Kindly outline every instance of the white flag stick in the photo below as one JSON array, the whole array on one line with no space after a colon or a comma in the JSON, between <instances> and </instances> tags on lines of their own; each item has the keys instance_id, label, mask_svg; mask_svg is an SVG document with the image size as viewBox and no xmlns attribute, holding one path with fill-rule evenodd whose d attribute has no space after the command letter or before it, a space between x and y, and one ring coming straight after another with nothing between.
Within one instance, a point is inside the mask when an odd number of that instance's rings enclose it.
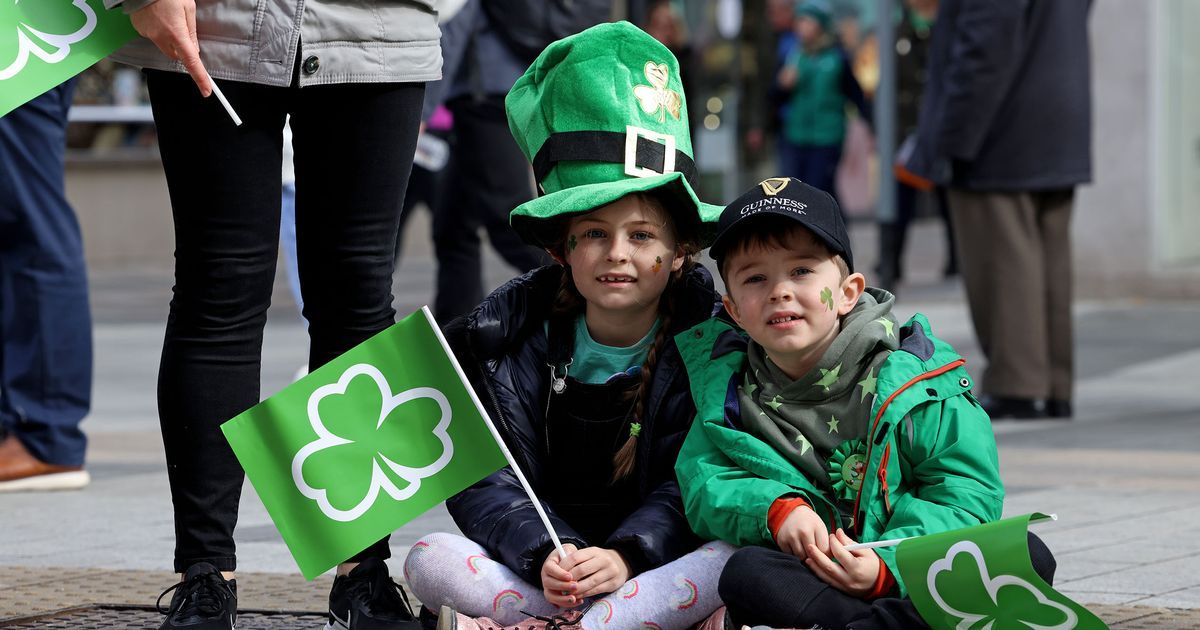
<instances>
[{"instance_id":1,"label":"white flag stick","mask_svg":"<svg viewBox=\"0 0 1200 630\"><path fill-rule=\"evenodd\" d=\"M913 537L906 537L903 538L883 540L866 543L859 543L846 546L845 549L850 550L868 549L898 545L900 543Z\"/></svg>"},{"instance_id":2,"label":"white flag stick","mask_svg":"<svg viewBox=\"0 0 1200 630\"><path fill-rule=\"evenodd\" d=\"M560 559L566 557L566 553L555 530L533 490L492 421L489 415L471 386L469 381L444 337L428 306L423 306L421 310L424 314L435 333L458 375L464 384L471 399L487 425L489 430L531 501L548 532L559 554Z\"/></svg>"},{"instance_id":3,"label":"white flag stick","mask_svg":"<svg viewBox=\"0 0 1200 630\"><path fill-rule=\"evenodd\" d=\"M222 92L213 79L209 75L209 81L212 86L214 94L225 109L235 124L235 126L242 126L242 121L230 104Z\"/></svg>"},{"instance_id":4,"label":"white flag stick","mask_svg":"<svg viewBox=\"0 0 1200 630\"><path fill-rule=\"evenodd\" d=\"M845 549L850 551L855 550L894 546L899 544L904 541L916 537L907 537L903 538L883 540L866 543L859 543L846 546ZM1057 514L1050 514L1045 518L1031 518L1029 524L1039 524L1048 521L1057 521Z\"/></svg>"}]
</instances>

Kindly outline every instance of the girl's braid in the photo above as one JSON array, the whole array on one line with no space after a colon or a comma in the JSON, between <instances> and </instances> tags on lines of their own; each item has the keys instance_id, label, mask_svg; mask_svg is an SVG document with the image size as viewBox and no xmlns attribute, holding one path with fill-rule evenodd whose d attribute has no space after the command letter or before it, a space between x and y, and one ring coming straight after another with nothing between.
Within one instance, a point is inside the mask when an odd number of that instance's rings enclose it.
<instances>
[{"instance_id":1,"label":"girl's braid","mask_svg":"<svg viewBox=\"0 0 1200 630\"><path fill-rule=\"evenodd\" d=\"M634 412L631 420L629 436L613 458L613 482L623 480L632 473L635 463L637 440L643 421L650 389L654 376L654 368L668 339L675 307L676 294L681 283L681 278L695 266L690 254L685 254L683 264L678 272L673 272L667 288L659 302L659 316L660 324L640 373L640 383L634 394Z\"/></svg>"}]
</instances>

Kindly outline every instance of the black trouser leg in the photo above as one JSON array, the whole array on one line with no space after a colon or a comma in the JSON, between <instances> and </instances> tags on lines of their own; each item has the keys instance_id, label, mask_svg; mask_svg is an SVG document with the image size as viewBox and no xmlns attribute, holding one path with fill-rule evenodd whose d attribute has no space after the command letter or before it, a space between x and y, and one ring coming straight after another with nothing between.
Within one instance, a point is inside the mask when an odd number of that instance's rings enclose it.
<instances>
[{"instance_id":1,"label":"black trouser leg","mask_svg":"<svg viewBox=\"0 0 1200 630\"><path fill-rule=\"evenodd\" d=\"M176 519L176 571L205 560L228 572L236 568L233 535L243 474L218 425L258 402L262 336L275 270L279 225L282 128L285 114L291 110L296 143L298 259L311 340L310 365L315 369L390 324L392 257L401 202L412 158L423 89L421 85L386 84L283 88L221 81L221 86L246 124L235 128L217 101L200 98L189 76L149 71L150 89L176 227L176 278L159 377L159 406ZM368 550L386 558L386 541Z\"/></svg>"},{"instance_id":2,"label":"black trouser leg","mask_svg":"<svg viewBox=\"0 0 1200 630\"><path fill-rule=\"evenodd\" d=\"M822 581L797 558L779 551L749 546L738 551L728 561L719 581L719 592L736 626L747 625L764 625L772 627L803 628L815 626L837 629L845 628L853 622L855 628L891 628L902 629L927 627L908 598L884 598L866 601L845 594Z\"/></svg>"},{"instance_id":3,"label":"black trouser leg","mask_svg":"<svg viewBox=\"0 0 1200 630\"><path fill-rule=\"evenodd\" d=\"M424 84L353 84L300 89L292 115L297 181L297 253L305 315L310 327L310 370L316 369L394 323L392 280L395 247L403 200L415 150ZM355 562L370 557L386 558L391 555L386 538L349 559Z\"/></svg>"},{"instance_id":4,"label":"black trouser leg","mask_svg":"<svg viewBox=\"0 0 1200 630\"><path fill-rule=\"evenodd\" d=\"M508 224L509 213L518 205L533 198L530 170L507 125L501 95L491 95L479 101L466 96L449 104L455 123L449 174L444 183L446 191L434 218L434 239L438 264L435 315L442 324L471 310L483 299L483 286L479 229L485 227L492 245L506 262L523 273L550 261L540 250L523 243Z\"/></svg>"},{"instance_id":5,"label":"black trouser leg","mask_svg":"<svg viewBox=\"0 0 1200 630\"><path fill-rule=\"evenodd\" d=\"M175 571L182 572L198 561L210 562L223 571L236 569L233 534L244 473L218 426L258 402L262 337L275 272L280 214L282 133L285 89L222 81L220 85L245 123L236 128L216 99L202 99L191 79L185 74L150 71L146 72L175 226L175 279L160 368L158 390L159 412L175 514L176 544Z\"/></svg>"},{"instance_id":6,"label":"black trouser leg","mask_svg":"<svg viewBox=\"0 0 1200 630\"><path fill-rule=\"evenodd\" d=\"M849 596L828 585L808 569L800 559L779 551L758 547L747 547L738 551L728 560L720 578L719 592L736 626L805 627L845 628L849 625L856 630L927 627L909 598L887 597L866 601ZM1028 546L1032 567L1043 580L1052 585L1056 566L1053 556L1044 543L1034 534L1028 533Z\"/></svg>"},{"instance_id":7,"label":"black trouser leg","mask_svg":"<svg viewBox=\"0 0 1200 630\"><path fill-rule=\"evenodd\" d=\"M736 625L763 625L779 628L805 628L817 625L830 628L845 628L850 621L870 615L873 604L844 594L824 582L807 568L803 562L794 556L775 550L758 547L747 547L736 552L727 562L719 582L719 593Z\"/></svg>"}]
</instances>

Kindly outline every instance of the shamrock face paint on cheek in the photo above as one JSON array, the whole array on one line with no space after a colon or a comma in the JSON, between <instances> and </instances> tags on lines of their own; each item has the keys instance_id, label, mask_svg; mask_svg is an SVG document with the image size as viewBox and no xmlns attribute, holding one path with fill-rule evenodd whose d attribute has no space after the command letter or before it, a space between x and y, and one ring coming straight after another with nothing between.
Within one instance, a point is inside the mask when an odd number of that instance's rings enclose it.
<instances>
[{"instance_id":1,"label":"shamrock face paint on cheek","mask_svg":"<svg viewBox=\"0 0 1200 630\"><path fill-rule=\"evenodd\" d=\"M652 268L652 272L657 273L661 271L663 265L663 261L661 256L656 256L655 263Z\"/></svg>"},{"instance_id":2,"label":"shamrock face paint on cheek","mask_svg":"<svg viewBox=\"0 0 1200 630\"><path fill-rule=\"evenodd\" d=\"M571 234L568 241L567 245L568 251L574 251L578 244L576 236L577 235Z\"/></svg>"},{"instance_id":3,"label":"shamrock face paint on cheek","mask_svg":"<svg viewBox=\"0 0 1200 630\"><path fill-rule=\"evenodd\" d=\"M821 291L820 297L820 301L826 305L830 311L834 310L835 306L832 297L832 291L828 286Z\"/></svg>"}]
</instances>

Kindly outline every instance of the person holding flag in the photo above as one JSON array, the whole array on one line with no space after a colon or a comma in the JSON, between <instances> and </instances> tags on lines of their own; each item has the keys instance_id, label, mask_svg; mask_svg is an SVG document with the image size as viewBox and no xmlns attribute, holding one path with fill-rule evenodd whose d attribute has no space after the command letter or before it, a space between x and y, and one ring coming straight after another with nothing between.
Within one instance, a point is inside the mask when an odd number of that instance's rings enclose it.
<instances>
[{"instance_id":1,"label":"person holding flag","mask_svg":"<svg viewBox=\"0 0 1200 630\"><path fill-rule=\"evenodd\" d=\"M501 469L446 501L450 514L467 538L445 533L430 534L414 545L404 565L408 584L425 606L423 621L440 628L533 627L567 622L585 627L692 626L718 607L716 580L732 548L722 543L702 543L687 526L672 465L695 410L674 335L710 317L718 303L710 274L692 258L706 242L705 220L715 219L717 208L699 202L693 190L692 148L677 60L663 45L627 22L600 25L551 44L516 83L505 99L509 125L546 195L515 208L510 223L526 242L545 249L559 262L521 276L493 292L472 313L449 324L445 335L540 500L551 526L544 525L511 467Z\"/></svg>"},{"instance_id":2,"label":"person holding flag","mask_svg":"<svg viewBox=\"0 0 1200 630\"><path fill-rule=\"evenodd\" d=\"M867 542L923 536L998 520L1004 496L995 441L988 416L970 395L972 381L952 347L933 336L928 321L919 313L902 326L891 313L894 295L866 286L865 276L857 272L840 207L830 194L794 178L778 177L761 181L723 210L711 252L727 288L723 313L677 337L700 410L675 464L688 520L696 533L743 547L728 560L718 587L729 617L717 614L706 627L753 625L868 629L926 627L903 582L894 547L854 548L854 538ZM1033 569L1047 582L1053 581L1054 560L1044 543L1029 535Z\"/></svg>"},{"instance_id":3,"label":"person holding flag","mask_svg":"<svg viewBox=\"0 0 1200 630\"><path fill-rule=\"evenodd\" d=\"M441 59L435 2L426 0L398 3L363 3L317 0L258 3L227 0L103 0L109 9L121 6L141 36L115 53L113 58L145 69L175 226L175 278L158 382L159 410L174 509L176 538L174 568L183 578L175 587L162 628L231 628L236 612L234 531L244 474L219 425L258 403L263 332L275 274L280 225L282 129L289 114L294 137L297 184L296 212L299 270L310 342L309 367L314 370L393 324L391 284L397 228L415 148L425 82L439 79ZM386 575L386 538L340 565L330 598L331 627L400 628L415 623L401 596ZM243 122L236 126L213 94L225 97Z\"/></svg>"}]
</instances>

